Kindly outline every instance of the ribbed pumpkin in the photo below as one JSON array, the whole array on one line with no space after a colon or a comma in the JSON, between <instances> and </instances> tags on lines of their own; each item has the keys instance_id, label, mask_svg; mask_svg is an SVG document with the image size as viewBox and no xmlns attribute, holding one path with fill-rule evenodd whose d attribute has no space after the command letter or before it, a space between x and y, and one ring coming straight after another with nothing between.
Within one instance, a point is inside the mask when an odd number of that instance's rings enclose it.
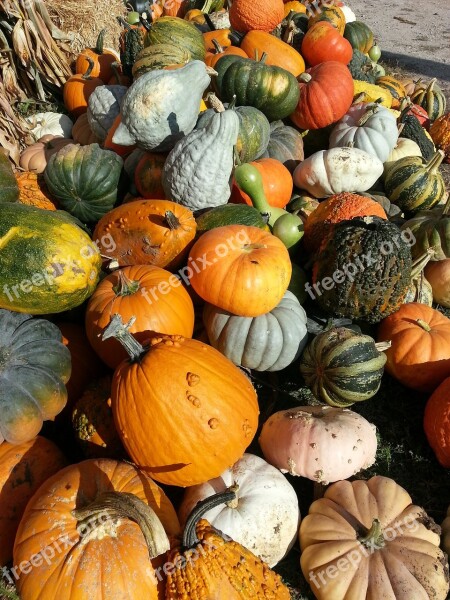
<instances>
[{"instance_id":1,"label":"ribbed pumpkin","mask_svg":"<svg viewBox=\"0 0 450 600\"><path fill-rule=\"evenodd\" d=\"M300 365L300 371L306 382L317 399L332 406L344 408L350 406L356 402L364 401L373 397L379 390L386 360L386 355L378 348L371 337L343 327L333 327L316 336L303 354Z\"/></svg>"},{"instance_id":2,"label":"ribbed pumpkin","mask_svg":"<svg viewBox=\"0 0 450 600\"><path fill-rule=\"evenodd\" d=\"M164 16L152 23L145 37L144 44L145 47L158 44L168 44L183 49L188 52L193 60L204 60L206 53L205 43L202 34L193 23L177 17Z\"/></svg>"},{"instance_id":3,"label":"ribbed pumpkin","mask_svg":"<svg viewBox=\"0 0 450 600\"><path fill-rule=\"evenodd\" d=\"M298 103L290 118L300 129L321 129L339 120L348 110L352 104L354 92L353 80L347 67L338 61L328 61L309 69L299 77L299 89L300 95Z\"/></svg>"},{"instance_id":4,"label":"ribbed pumpkin","mask_svg":"<svg viewBox=\"0 0 450 600\"><path fill-rule=\"evenodd\" d=\"M373 200L361 195L344 192L343 193L334 195L327 199L319 203L318 207L306 219L303 238L305 247L310 253L315 253L319 248L324 239L330 232L334 225L342 221L349 220L355 217L376 216L387 220L387 216L381 205Z\"/></svg>"},{"instance_id":5,"label":"ribbed pumpkin","mask_svg":"<svg viewBox=\"0 0 450 600\"><path fill-rule=\"evenodd\" d=\"M436 147L444 152L445 156L444 162L450 163L450 112L438 118L432 125L430 129L430 134Z\"/></svg>"},{"instance_id":6,"label":"ribbed pumpkin","mask_svg":"<svg viewBox=\"0 0 450 600\"><path fill-rule=\"evenodd\" d=\"M296 167L304 158L303 138L301 134L298 130L284 124L283 121L273 121L270 125L270 136L268 145L266 150L261 156L261 158L273 158L280 162L292 173Z\"/></svg>"},{"instance_id":7,"label":"ribbed pumpkin","mask_svg":"<svg viewBox=\"0 0 450 600\"><path fill-rule=\"evenodd\" d=\"M66 145L73 144L74 140L63 138L50 136L46 136L38 142L28 147L21 153L19 165L22 169L40 174L44 172L50 157Z\"/></svg>"},{"instance_id":8,"label":"ribbed pumpkin","mask_svg":"<svg viewBox=\"0 0 450 600\"><path fill-rule=\"evenodd\" d=\"M352 59L353 51L351 44L345 39L331 23L324 21L320 21L313 25L307 32L301 44L301 54L310 66L315 66L330 60L336 61L348 65Z\"/></svg>"},{"instance_id":9,"label":"ribbed pumpkin","mask_svg":"<svg viewBox=\"0 0 450 600\"><path fill-rule=\"evenodd\" d=\"M393 99L392 104L392 109L397 109L401 106L401 101L407 96L406 91L402 83L394 77L385 75L376 79L376 85L385 89L389 91Z\"/></svg>"},{"instance_id":10,"label":"ribbed pumpkin","mask_svg":"<svg viewBox=\"0 0 450 600\"><path fill-rule=\"evenodd\" d=\"M112 64L118 60L118 55L113 51L104 48L104 40L107 29L102 29L99 33L95 47L83 49L76 59L75 68L75 72L79 74L85 74L90 68L88 57L93 61L94 65L91 73L92 77L99 77L106 85L113 74Z\"/></svg>"},{"instance_id":11,"label":"ribbed pumpkin","mask_svg":"<svg viewBox=\"0 0 450 600\"><path fill-rule=\"evenodd\" d=\"M251 30L256 30L269 32L276 28L282 21L284 16L284 7L283 0L234 0L230 8L229 13L230 23L233 29L239 32L247 32Z\"/></svg>"},{"instance_id":12,"label":"ribbed pumpkin","mask_svg":"<svg viewBox=\"0 0 450 600\"><path fill-rule=\"evenodd\" d=\"M207 303L203 313L203 319L210 343L235 364L258 371L280 371L296 360L302 351L307 341L306 320L306 313L292 292L286 291L280 303L270 312L255 318L237 316Z\"/></svg>"},{"instance_id":13,"label":"ribbed pumpkin","mask_svg":"<svg viewBox=\"0 0 450 600\"><path fill-rule=\"evenodd\" d=\"M63 89L63 97L64 105L71 115L78 117L82 114L87 112L88 102L90 96L97 87L104 85L103 80L98 77L93 77L91 74L94 67L94 62L88 56L86 59L90 65L87 71L83 74L76 73L69 78L65 83Z\"/></svg>"},{"instance_id":14,"label":"ribbed pumpkin","mask_svg":"<svg viewBox=\"0 0 450 600\"><path fill-rule=\"evenodd\" d=\"M125 328L119 316L115 314L103 335L103 339L114 336L123 344L130 356L130 360L122 362L114 373L111 396L115 422L124 445L132 460L158 481L171 485L186 486L198 484L217 476L239 459L254 437L258 422L258 406L256 393L246 376L217 350L196 340L175 336L154 337L147 348L142 347ZM203 451L198 451L200 443Z\"/></svg>"},{"instance_id":15,"label":"ribbed pumpkin","mask_svg":"<svg viewBox=\"0 0 450 600\"><path fill-rule=\"evenodd\" d=\"M132 68L132 74L134 79L136 79L146 72L153 70L164 69L169 66L187 64L191 59L190 53L184 48L170 44L169 43L151 45L141 50L137 56Z\"/></svg>"},{"instance_id":16,"label":"ribbed pumpkin","mask_svg":"<svg viewBox=\"0 0 450 600\"><path fill-rule=\"evenodd\" d=\"M411 249L413 258L416 258L429 249L433 250L430 260L444 260L450 258L450 198L444 207L439 206L429 210L420 212L402 226L402 229L411 231L415 238L415 242Z\"/></svg>"},{"instance_id":17,"label":"ribbed pumpkin","mask_svg":"<svg viewBox=\"0 0 450 600\"><path fill-rule=\"evenodd\" d=\"M196 224L192 212L183 206L167 200L147 200L137 199L129 203L123 204L108 213L98 222L94 232L94 239L101 239L108 234L114 242L115 248L108 251L109 260L116 260L120 266L149 264L163 268L174 269L184 260L190 243L195 238ZM123 227L122 223L127 223L127 228Z\"/></svg>"},{"instance_id":18,"label":"ribbed pumpkin","mask_svg":"<svg viewBox=\"0 0 450 600\"><path fill-rule=\"evenodd\" d=\"M445 185L441 174L438 169L444 158L444 153L439 149L427 163L422 157L408 157L398 160L387 172L384 180L386 193L390 201L398 205L404 212L413 213L426 209L431 208L443 199L445 192Z\"/></svg>"},{"instance_id":19,"label":"ribbed pumpkin","mask_svg":"<svg viewBox=\"0 0 450 600\"><path fill-rule=\"evenodd\" d=\"M87 117L87 113L85 112L78 117L73 127L72 132L73 142L82 146L100 142L99 138L95 135L90 126Z\"/></svg>"},{"instance_id":20,"label":"ribbed pumpkin","mask_svg":"<svg viewBox=\"0 0 450 600\"><path fill-rule=\"evenodd\" d=\"M80 305L91 295L98 281L101 264L100 253L95 244L70 216L62 212L45 210L16 203L9 203L1 205L0 216L0 237L1 241L0 264L0 272L4 278L4 285L0 286L0 307L33 314L49 314L63 312Z\"/></svg>"},{"instance_id":21,"label":"ribbed pumpkin","mask_svg":"<svg viewBox=\"0 0 450 600\"><path fill-rule=\"evenodd\" d=\"M326 21L335 27L342 36L345 30L346 22L345 15L340 7L335 3L330 3L322 2L315 16L311 16L308 21L308 28L313 27L316 23ZM313 11L312 5L309 10Z\"/></svg>"},{"instance_id":22,"label":"ribbed pumpkin","mask_svg":"<svg viewBox=\"0 0 450 600\"><path fill-rule=\"evenodd\" d=\"M396 225L377 217L363 217L337 223L323 243L313 269L313 283L314 293L320 306L329 312L336 315L375 323L394 312L400 307L409 288L412 262L410 248L405 238Z\"/></svg>"},{"instance_id":23,"label":"ribbed pumpkin","mask_svg":"<svg viewBox=\"0 0 450 600\"><path fill-rule=\"evenodd\" d=\"M41 176L34 172L27 171L23 172L16 172L15 176L19 187L19 197L18 201L22 204L28 205L43 209L52 211L57 210L57 204L51 197L43 181ZM4 195L1 200L4 201Z\"/></svg>"},{"instance_id":24,"label":"ribbed pumpkin","mask_svg":"<svg viewBox=\"0 0 450 600\"><path fill-rule=\"evenodd\" d=\"M301 55L293 48L288 44L267 32L254 30L248 32L244 37L240 45L241 49L243 49L249 57L254 58L266 54L265 64L278 66L290 72L296 77L305 70L305 63Z\"/></svg>"},{"instance_id":25,"label":"ribbed pumpkin","mask_svg":"<svg viewBox=\"0 0 450 600\"><path fill-rule=\"evenodd\" d=\"M22 568L17 586L22 600L36 600L36 581L40 581L38 594L45 598L57 598L61 600L76 600L88 590L89 597L97 599L121 600L128 596L129 600L161 600L164 596L164 578L161 572L170 544L168 538L179 534L179 523L173 506L161 488L148 476L129 463L103 459L91 459L67 467L49 479L41 486L28 505L20 524L14 547L14 564L28 565L33 560L33 569ZM67 585L67 579L78 584ZM42 561L36 561L35 556L41 557Z\"/></svg>"},{"instance_id":26,"label":"ribbed pumpkin","mask_svg":"<svg viewBox=\"0 0 450 600\"><path fill-rule=\"evenodd\" d=\"M129 329L140 343L144 343L152 333L181 335L191 338L194 327L194 309L191 298L183 286L180 278L158 267L147 265L127 266L104 277L88 302L85 319L86 331L90 343L100 357L112 370L128 357L126 352L116 340L101 341L101 333L108 324L112 315L118 313L127 323L132 317L136 317Z\"/></svg>"},{"instance_id":27,"label":"ribbed pumpkin","mask_svg":"<svg viewBox=\"0 0 450 600\"><path fill-rule=\"evenodd\" d=\"M207 302L240 316L256 317L269 312L280 302L289 284L292 268L288 252L284 244L277 238L271 234L258 228L235 225L231 225L214 229L203 234L190 250L189 261L198 268L191 268L190 282L196 293Z\"/></svg>"},{"instance_id":28,"label":"ribbed pumpkin","mask_svg":"<svg viewBox=\"0 0 450 600\"><path fill-rule=\"evenodd\" d=\"M425 408L424 417L424 430L430 445L434 452L439 463L446 469L450 468L450 431L449 427L450 419L450 378L447 378L441 383L428 400Z\"/></svg>"},{"instance_id":29,"label":"ribbed pumpkin","mask_svg":"<svg viewBox=\"0 0 450 600\"><path fill-rule=\"evenodd\" d=\"M345 29L343 33L345 39L349 41L354 49L357 49L366 54L372 48L374 41L373 33L369 27L364 23L360 21L353 21L345 25Z\"/></svg>"},{"instance_id":30,"label":"ribbed pumpkin","mask_svg":"<svg viewBox=\"0 0 450 600\"><path fill-rule=\"evenodd\" d=\"M162 182L162 176L163 168L168 154L154 153L146 152L139 161L136 167L134 175L134 182L140 196L145 199L165 199L165 194Z\"/></svg>"},{"instance_id":31,"label":"ribbed pumpkin","mask_svg":"<svg viewBox=\"0 0 450 600\"><path fill-rule=\"evenodd\" d=\"M90 96L88 101L87 118L89 124L92 130L101 141L104 142L116 118L120 113L120 107L128 88L122 85L106 85L97 87Z\"/></svg>"},{"instance_id":32,"label":"ribbed pumpkin","mask_svg":"<svg viewBox=\"0 0 450 600\"><path fill-rule=\"evenodd\" d=\"M423 84L416 88L411 97L411 101L416 104L417 104L425 109L431 121L433 121L444 115L446 108L446 97L436 82L436 77L430 81L428 85Z\"/></svg>"}]
</instances>

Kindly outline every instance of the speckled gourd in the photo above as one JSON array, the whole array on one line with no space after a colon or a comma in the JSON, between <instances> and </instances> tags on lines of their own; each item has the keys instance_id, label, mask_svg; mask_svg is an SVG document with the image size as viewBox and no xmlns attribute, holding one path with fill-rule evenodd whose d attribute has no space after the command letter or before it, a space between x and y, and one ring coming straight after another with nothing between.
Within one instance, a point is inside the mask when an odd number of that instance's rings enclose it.
<instances>
[{"instance_id":1,"label":"speckled gourd","mask_svg":"<svg viewBox=\"0 0 450 600\"><path fill-rule=\"evenodd\" d=\"M120 105L128 89L126 86L118 85L107 85L97 87L90 96L88 101L87 118L90 128L98 138L103 142L106 138L109 130L112 126L115 119L120 114Z\"/></svg>"},{"instance_id":2,"label":"speckled gourd","mask_svg":"<svg viewBox=\"0 0 450 600\"><path fill-rule=\"evenodd\" d=\"M206 127L194 131L178 142L168 156L163 169L162 182L166 197L194 211L202 208L219 206L227 203L231 193L229 182L234 162L233 149L237 141L239 130L239 118L234 110L226 110L216 114L211 120Z\"/></svg>"}]
</instances>

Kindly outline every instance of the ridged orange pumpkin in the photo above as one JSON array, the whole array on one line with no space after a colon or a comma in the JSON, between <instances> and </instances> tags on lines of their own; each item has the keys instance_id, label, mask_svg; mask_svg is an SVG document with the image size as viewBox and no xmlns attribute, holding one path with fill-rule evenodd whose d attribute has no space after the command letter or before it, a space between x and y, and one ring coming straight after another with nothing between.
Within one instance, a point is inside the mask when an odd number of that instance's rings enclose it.
<instances>
[{"instance_id":1,"label":"ridged orange pumpkin","mask_svg":"<svg viewBox=\"0 0 450 600\"><path fill-rule=\"evenodd\" d=\"M98 137L94 133L91 128L87 119L87 113L85 112L78 117L73 127L72 132L73 142L79 144L83 146L95 143L101 143Z\"/></svg>"},{"instance_id":2,"label":"ridged orange pumpkin","mask_svg":"<svg viewBox=\"0 0 450 600\"><path fill-rule=\"evenodd\" d=\"M133 461L159 482L183 487L199 484L218 476L241 457L256 433L259 411L256 393L248 378L230 361L218 351L199 341L179 336L152 337L146 349L128 332L119 315L114 315L103 335L104 340L114 336L123 344L130 356L130 360L121 362L114 374L111 395L114 419L123 443Z\"/></svg>"},{"instance_id":3,"label":"ridged orange pumpkin","mask_svg":"<svg viewBox=\"0 0 450 600\"><path fill-rule=\"evenodd\" d=\"M302 42L301 49L301 54L310 66L314 66L327 61L333 60L348 65L352 58L353 52L351 44L339 32L332 24L326 21L320 21L312 26L307 32Z\"/></svg>"},{"instance_id":4,"label":"ridged orange pumpkin","mask_svg":"<svg viewBox=\"0 0 450 600\"><path fill-rule=\"evenodd\" d=\"M212 44L214 48L214 51L208 51L205 58L205 62L209 67L214 68L219 59L224 56L231 55L241 56L243 58L248 58L248 56L244 50L239 47L230 45L226 47L221 46L214 38Z\"/></svg>"},{"instance_id":5,"label":"ridged orange pumpkin","mask_svg":"<svg viewBox=\"0 0 450 600\"><path fill-rule=\"evenodd\" d=\"M450 468L450 378L446 378L430 397L426 405L424 415L424 429L429 443L434 452L439 463L446 469Z\"/></svg>"},{"instance_id":6,"label":"ridged orange pumpkin","mask_svg":"<svg viewBox=\"0 0 450 600\"><path fill-rule=\"evenodd\" d=\"M387 220L387 216L381 205L377 202L366 197L348 192L344 192L333 196L319 203L319 206L308 217L304 226L304 244L309 253L313 253L318 250L323 240L329 233L334 224L343 221L352 219L354 217L377 216Z\"/></svg>"},{"instance_id":7,"label":"ridged orange pumpkin","mask_svg":"<svg viewBox=\"0 0 450 600\"><path fill-rule=\"evenodd\" d=\"M271 158L262 158L250 163L259 171L262 177L263 185L263 190L268 202L271 206L283 208L287 205L291 198L293 189L293 182L292 177L288 169L278 160ZM252 206L252 202L248 194L242 191L233 180L230 202Z\"/></svg>"},{"instance_id":8,"label":"ridged orange pumpkin","mask_svg":"<svg viewBox=\"0 0 450 600\"><path fill-rule=\"evenodd\" d=\"M166 495L151 478L131 464L107 459L91 459L67 467L46 481L28 504L17 534L14 547L14 565L22 565L17 586L22 600L35 600L39 597L49 599L78 600L82 598L117 600L163 600L165 583L162 568L171 538L179 533L179 523L175 510Z\"/></svg>"},{"instance_id":9,"label":"ridged orange pumpkin","mask_svg":"<svg viewBox=\"0 0 450 600\"><path fill-rule=\"evenodd\" d=\"M252 30L245 35L239 47L251 58L262 57L263 53L267 54L264 64L278 66L290 72L296 77L305 71L305 63L301 55L291 46L268 32L262 31Z\"/></svg>"},{"instance_id":10,"label":"ridged orange pumpkin","mask_svg":"<svg viewBox=\"0 0 450 600\"><path fill-rule=\"evenodd\" d=\"M445 153L445 157L444 162L450 163L450 111L444 115L438 118L431 126L430 130L430 134L437 148L441 150Z\"/></svg>"},{"instance_id":11,"label":"ridged orange pumpkin","mask_svg":"<svg viewBox=\"0 0 450 600\"><path fill-rule=\"evenodd\" d=\"M190 250L188 266L191 262L190 282L197 294L207 302L237 315L255 317L271 311L281 300L290 282L292 267L286 246L277 238L271 234L256 227L235 225L230 225L213 229L203 234Z\"/></svg>"},{"instance_id":12,"label":"ridged orange pumpkin","mask_svg":"<svg viewBox=\"0 0 450 600\"><path fill-rule=\"evenodd\" d=\"M134 182L137 189L141 197L147 199L165 198L165 194L162 182L162 174L167 154L146 152L139 161L135 169Z\"/></svg>"},{"instance_id":13,"label":"ridged orange pumpkin","mask_svg":"<svg viewBox=\"0 0 450 600\"><path fill-rule=\"evenodd\" d=\"M93 77L91 74L94 67L94 63L90 57L85 57L89 63L89 67L84 74L76 74L72 76L65 82L63 90L63 101L66 108L74 117L78 117L87 111L89 97L97 87L104 85L103 80L97 77Z\"/></svg>"},{"instance_id":14,"label":"ridged orange pumpkin","mask_svg":"<svg viewBox=\"0 0 450 600\"><path fill-rule=\"evenodd\" d=\"M284 5L283 0L234 0L229 11L230 24L233 29L239 32L247 32L251 30L257 30L269 32L276 28L282 21L284 17Z\"/></svg>"},{"instance_id":15,"label":"ridged orange pumpkin","mask_svg":"<svg viewBox=\"0 0 450 600\"><path fill-rule=\"evenodd\" d=\"M102 280L89 300L85 319L87 336L91 345L105 364L114 369L128 356L126 352L116 340L101 341L101 333L108 324L113 314L120 314L126 323L134 316L135 320L130 330L139 342L143 343L155 332L162 334L178 334L191 338L194 327L194 307L190 297L179 278L162 268L147 265L129 266L111 273Z\"/></svg>"},{"instance_id":16,"label":"ridged orange pumpkin","mask_svg":"<svg viewBox=\"0 0 450 600\"><path fill-rule=\"evenodd\" d=\"M0 566L7 564L12 558L14 541L19 523L29 500L41 485L51 476L66 466L67 461L57 446L52 442L41 436L38 436L28 442L17 445L13 445L7 442L0 443L0 486L1 490L0 499Z\"/></svg>"},{"instance_id":17,"label":"ridged orange pumpkin","mask_svg":"<svg viewBox=\"0 0 450 600\"><path fill-rule=\"evenodd\" d=\"M29 171L23 172L16 172L15 175L19 188L19 202L23 204L34 206L43 209L52 211L57 210L57 202L51 198L44 181L37 173Z\"/></svg>"},{"instance_id":18,"label":"ridged orange pumpkin","mask_svg":"<svg viewBox=\"0 0 450 600\"><path fill-rule=\"evenodd\" d=\"M221 46L224 48L231 46L231 41L230 37L231 31L230 29L214 29L214 30L203 33L203 38L205 43L205 47L207 52L213 52L215 48L214 40Z\"/></svg>"},{"instance_id":19,"label":"ridged orange pumpkin","mask_svg":"<svg viewBox=\"0 0 450 600\"><path fill-rule=\"evenodd\" d=\"M104 38L107 30L103 29L99 34L95 48L87 48L83 49L77 58L75 66L75 73L83 75L90 69L90 63L88 58L92 60L94 65L91 71L91 77L99 77L106 85L114 73L112 66L114 62L118 61L119 57L115 52L104 48Z\"/></svg>"}]
</instances>

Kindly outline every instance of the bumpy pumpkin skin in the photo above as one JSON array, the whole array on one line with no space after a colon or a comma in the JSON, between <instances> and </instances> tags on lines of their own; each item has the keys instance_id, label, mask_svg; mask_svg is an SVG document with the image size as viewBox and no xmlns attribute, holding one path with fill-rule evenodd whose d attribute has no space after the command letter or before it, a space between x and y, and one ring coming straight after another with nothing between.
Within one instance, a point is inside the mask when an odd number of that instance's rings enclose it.
<instances>
[{"instance_id":1,"label":"bumpy pumpkin skin","mask_svg":"<svg viewBox=\"0 0 450 600\"><path fill-rule=\"evenodd\" d=\"M445 159L443 160L447 163L450 163L450 111L436 120L432 125L430 129L430 134L437 148L442 150L445 154Z\"/></svg>"},{"instance_id":2,"label":"bumpy pumpkin skin","mask_svg":"<svg viewBox=\"0 0 450 600\"><path fill-rule=\"evenodd\" d=\"M0 271L8 277L5 285L0 287L0 307L33 314L49 314L62 312L80 305L91 295L97 284L101 266L101 258L97 247L84 231L76 225L70 217L61 212L49 211L19 204L2 205L0 213Z\"/></svg>"},{"instance_id":3,"label":"bumpy pumpkin skin","mask_svg":"<svg viewBox=\"0 0 450 600\"><path fill-rule=\"evenodd\" d=\"M220 598L231 600L289 600L291 596L287 587L282 583L282 579L263 562L243 546L232 540L226 541L206 520L202 519L196 524L197 545L185 551L177 547L169 553L168 560L176 567L168 572L166 598L172 600L198 600Z\"/></svg>"},{"instance_id":4,"label":"bumpy pumpkin skin","mask_svg":"<svg viewBox=\"0 0 450 600\"><path fill-rule=\"evenodd\" d=\"M2 334L0 346L0 384L2 404L2 411L0 421L0 444L5 440L13 445L27 442L38 434L45 420L53 420L65 406L67 399L67 392L64 384L69 380L71 369L71 362L69 350L63 345L61 332L54 324L42 319L34 319L29 315L24 315L0 309L0 322Z\"/></svg>"},{"instance_id":5,"label":"bumpy pumpkin skin","mask_svg":"<svg viewBox=\"0 0 450 600\"><path fill-rule=\"evenodd\" d=\"M394 312L400 307L409 288L412 263L410 246L404 240L398 227L377 217L366 217L353 219L336 224L328 237L323 242L313 270L313 290L318 302L325 310L335 315L376 323ZM341 274L339 284L333 280L333 276L338 270ZM320 285L318 291L314 284ZM350 273L348 265L352 265ZM331 283L326 278L331 278Z\"/></svg>"},{"instance_id":6,"label":"bumpy pumpkin skin","mask_svg":"<svg viewBox=\"0 0 450 600\"><path fill-rule=\"evenodd\" d=\"M436 600L445 600L448 590L448 560L439 547L439 537L440 529L422 508L413 505L410 495L391 479L377 476L367 481L339 481L328 488L323 497L312 504L300 527L301 568L318 600L362 600L366 598L394 598L398 600L411 600L415 598L432 598ZM362 541L371 528L375 519L379 520L382 534L367 541ZM332 574L327 577L327 566Z\"/></svg>"},{"instance_id":7,"label":"bumpy pumpkin skin","mask_svg":"<svg viewBox=\"0 0 450 600\"><path fill-rule=\"evenodd\" d=\"M57 203L51 198L45 185L39 178L37 173L25 171L26 172L16 172L16 177L19 188L19 202L23 204L33 206L47 210L57 210Z\"/></svg>"},{"instance_id":8,"label":"bumpy pumpkin skin","mask_svg":"<svg viewBox=\"0 0 450 600\"><path fill-rule=\"evenodd\" d=\"M235 0L231 6L229 13L230 23L233 29L240 32L246 32L252 30L256 30L269 32L276 28L282 21L284 16L284 6L282 0Z\"/></svg>"},{"instance_id":9,"label":"bumpy pumpkin skin","mask_svg":"<svg viewBox=\"0 0 450 600\"><path fill-rule=\"evenodd\" d=\"M164 581L159 579L154 570L165 558L165 554L150 562L147 546L139 526L127 518L105 520L101 518L98 526L92 525L77 528L78 520L71 514L74 509L84 508L104 493L113 491L133 494L150 506L160 519L169 537L179 534L179 523L175 510L164 492L147 475L128 463L104 459L91 459L68 467L46 481L28 505L19 527L14 548L14 564L19 565L24 561L29 561L34 554L41 555L46 548L53 549L54 554L48 561L44 560L28 573L21 572L17 586L22 600L37 600L41 598L57 598L61 600L78 600L82 598L120 600L127 596L131 600L162 600L164 596ZM63 539L71 541L65 544ZM36 587L36 580L41 584Z\"/></svg>"},{"instance_id":10,"label":"bumpy pumpkin skin","mask_svg":"<svg viewBox=\"0 0 450 600\"><path fill-rule=\"evenodd\" d=\"M3 566L12 560L14 540L20 521L28 501L44 481L66 466L67 461L57 446L52 442L38 435L30 441L19 445L13 445L6 442L0 445L0 458L1 470L0 483L2 491L0 498L0 565Z\"/></svg>"},{"instance_id":11,"label":"bumpy pumpkin skin","mask_svg":"<svg viewBox=\"0 0 450 600\"><path fill-rule=\"evenodd\" d=\"M162 336L151 339L149 350L136 363L122 362L115 371L111 393L114 418L123 443L131 459L159 482L183 487L198 484L218 476L240 458L251 442L256 432L259 412L256 393L246 376L218 351L203 343L180 336ZM199 443L203 449L199 453Z\"/></svg>"}]
</instances>

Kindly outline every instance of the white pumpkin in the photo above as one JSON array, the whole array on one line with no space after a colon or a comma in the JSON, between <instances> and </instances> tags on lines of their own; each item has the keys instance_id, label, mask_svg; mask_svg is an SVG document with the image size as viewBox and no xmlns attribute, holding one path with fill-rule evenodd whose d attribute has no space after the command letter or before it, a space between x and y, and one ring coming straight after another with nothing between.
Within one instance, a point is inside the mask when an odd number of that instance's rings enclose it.
<instances>
[{"instance_id":1,"label":"white pumpkin","mask_svg":"<svg viewBox=\"0 0 450 600\"><path fill-rule=\"evenodd\" d=\"M36 141L46 135L58 136L70 139L73 125L72 120L67 115L53 112L44 112L42 113L37 113L28 117L26 119L30 126L31 132Z\"/></svg>"},{"instance_id":2,"label":"white pumpkin","mask_svg":"<svg viewBox=\"0 0 450 600\"><path fill-rule=\"evenodd\" d=\"M90 128L99 139L103 142L106 138L109 131L112 126L114 121L120 112L121 103L128 89L126 86L116 85L106 85L102 86L98 86L93 92L89 98L87 112L87 118Z\"/></svg>"},{"instance_id":3,"label":"white pumpkin","mask_svg":"<svg viewBox=\"0 0 450 600\"><path fill-rule=\"evenodd\" d=\"M387 171L394 163L402 158L414 156L420 157L422 154L420 148L416 142L410 139L400 137L395 148L391 152L388 158L384 164L384 174L386 175Z\"/></svg>"},{"instance_id":4,"label":"white pumpkin","mask_svg":"<svg viewBox=\"0 0 450 600\"><path fill-rule=\"evenodd\" d=\"M357 20L356 16L354 12L350 7L346 5L341 3L339 7L342 11L344 13L345 21L346 23L353 22Z\"/></svg>"},{"instance_id":5,"label":"white pumpkin","mask_svg":"<svg viewBox=\"0 0 450 600\"><path fill-rule=\"evenodd\" d=\"M322 150L313 154L297 166L293 175L294 183L296 187L307 191L316 198L322 198L342 192L363 192L370 189L383 173L383 162L378 158L356 148L333 148L329 150Z\"/></svg>"},{"instance_id":6,"label":"white pumpkin","mask_svg":"<svg viewBox=\"0 0 450 600\"><path fill-rule=\"evenodd\" d=\"M219 477L200 485L187 488L179 512L180 521L183 525L197 502L235 486L236 492L236 500L218 506L207 511L203 517L216 528L257 555L271 567L277 564L291 549L296 539L300 522L300 514L296 492L284 476L260 457L250 454L245 454L238 462Z\"/></svg>"},{"instance_id":7,"label":"white pumpkin","mask_svg":"<svg viewBox=\"0 0 450 600\"><path fill-rule=\"evenodd\" d=\"M329 144L329 148L352 146L377 157L384 163L388 158L391 152L395 148L399 136L396 118L387 108L376 103L360 103L350 107L348 111L337 123L331 132Z\"/></svg>"}]
</instances>

